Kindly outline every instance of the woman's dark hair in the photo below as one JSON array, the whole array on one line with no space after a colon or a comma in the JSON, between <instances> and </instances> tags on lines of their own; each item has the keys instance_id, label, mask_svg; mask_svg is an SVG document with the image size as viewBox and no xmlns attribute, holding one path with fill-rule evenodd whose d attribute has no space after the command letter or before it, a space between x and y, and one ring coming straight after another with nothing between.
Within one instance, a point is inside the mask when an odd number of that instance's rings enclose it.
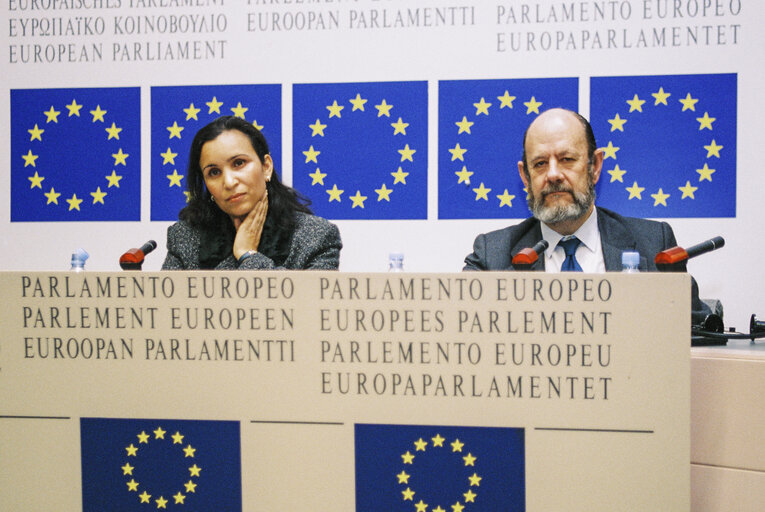
<instances>
[{"instance_id":1,"label":"woman's dark hair","mask_svg":"<svg viewBox=\"0 0 765 512\"><path fill-rule=\"evenodd\" d=\"M179 213L180 219L204 231L230 234L234 229L231 219L212 200L211 196L205 185L203 172L200 166L200 158L203 144L215 139L225 131L236 130L247 135L262 165L269 150L267 141L260 131L251 124L243 119L233 116L222 116L202 128L197 132L191 144L187 174L187 183L189 195L188 203ZM279 246L268 252L276 251L282 253L287 249L285 245L289 240L295 225L295 212L313 213L308 206L310 202L295 190L281 183L278 174L274 168L270 180L265 183L268 196L268 210L264 228L264 236L267 232Z\"/></svg>"}]
</instances>

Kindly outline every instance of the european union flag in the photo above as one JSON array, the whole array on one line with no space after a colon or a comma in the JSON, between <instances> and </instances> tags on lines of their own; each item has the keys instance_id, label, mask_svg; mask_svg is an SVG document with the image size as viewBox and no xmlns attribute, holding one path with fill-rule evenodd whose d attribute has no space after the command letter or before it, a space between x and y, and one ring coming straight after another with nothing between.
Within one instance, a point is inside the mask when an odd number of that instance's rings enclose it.
<instances>
[{"instance_id":1,"label":"european union flag","mask_svg":"<svg viewBox=\"0 0 765 512\"><path fill-rule=\"evenodd\" d=\"M529 216L524 187L518 173L517 162L521 159L523 135L529 124L543 111L555 107L578 110L578 79L574 78L536 79L466 80L439 82L439 141L438 145L439 207L439 219L524 218Z\"/></svg>"},{"instance_id":2,"label":"european union flag","mask_svg":"<svg viewBox=\"0 0 765 512\"><path fill-rule=\"evenodd\" d=\"M439 512L504 512L525 510L525 462L524 429L518 428L470 427L357 424L355 428L356 511L371 512L397 510Z\"/></svg>"},{"instance_id":3,"label":"european union flag","mask_svg":"<svg viewBox=\"0 0 765 512\"><path fill-rule=\"evenodd\" d=\"M226 115L233 115L248 120L263 133L269 145L269 149L276 168L280 172L282 144L281 137L281 85L277 84L261 85L179 86L151 87L151 220L158 221L177 220L179 211L187 204L187 190L186 176L191 143L198 130L217 118Z\"/></svg>"},{"instance_id":4,"label":"european union flag","mask_svg":"<svg viewBox=\"0 0 765 512\"><path fill-rule=\"evenodd\" d=\"M213 510L242 511L240 446L240 427L238 422L223 421L80 418L81 433L83 512L154 510Z\"/></svg>"},{"instance_id":5,"label":"european union flag","mask_svg":"<svg viewBox=\"0 0 765 512\"><path fill-rule=\"evenodd\" d=\"M11 90L11 222L66 221L140 221L140 88L82 88L78 89L35 89Z\"/></svg>"},{"instance_id":6,"label":"european union flag","mask_svg":"<svg viewBox=\"0 0 765 512\"><path fill-rule=\"evenodd\" d=\"M312 208L317 215L332 219L427 219L427 82L380 82L373 83L323 84L296 84L293 88L293 184L298 191L312 201Z\"/></svg>"},{"instance_id":7,"label":"european union flag","mask_svg":"<svg viewBox=\"0 0 765 512\"><path fill-rule=\"evenodd\" d=\"M591 78L591 122L599 146L605 148L604 165L597 188L597 204L630 216L643 217L736 217L736 176L737 74L707 74L700 75L597 77Z\"/></svg>"}]
</instances>

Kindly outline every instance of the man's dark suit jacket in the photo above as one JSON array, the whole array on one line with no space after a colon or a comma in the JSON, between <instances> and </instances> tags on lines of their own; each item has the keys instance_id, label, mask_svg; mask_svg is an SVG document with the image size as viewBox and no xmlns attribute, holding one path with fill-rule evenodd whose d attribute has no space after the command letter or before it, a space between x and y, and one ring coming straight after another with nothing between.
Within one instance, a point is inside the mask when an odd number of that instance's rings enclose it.
<instances>
[{"instance_id":1,"label":"man's dark suit jacket","mask_svg":"<svg viewBox=\"0 0 765 512\"><path fill-rule=\"evenodd\" d=\"M625 251L635 251L640 253L640 261L639 270L644 271L658 271L653 258L657 253L677 245L672 229L666 222L660 222L622 216L599 206L596 210L606 271L622 271L621 254ZM543 238L540 223L537 219L532 217L514 226L479 235L475 240L472 253L466 257L464 270L515 270L512 264L512 259L520 250L532 247ZM711 311L699 298L697 283L692 278L692 321L694 325L701 323ZM541 256L530 270L544 270L545 258Z\"/></svg>"}]
</instances>

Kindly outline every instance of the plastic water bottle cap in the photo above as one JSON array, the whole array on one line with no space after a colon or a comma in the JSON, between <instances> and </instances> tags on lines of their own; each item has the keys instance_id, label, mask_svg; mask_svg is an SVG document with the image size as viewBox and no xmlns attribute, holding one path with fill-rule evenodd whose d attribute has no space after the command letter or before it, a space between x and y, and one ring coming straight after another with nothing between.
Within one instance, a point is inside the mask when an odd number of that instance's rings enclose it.
<instances>
[{"instance_id":1,"label":"plastic water bottle cap","mask_svg":"<svg viewBox=\"0 0 765 512\"><path fill-rule=\"evenodd\" d=\"M622 265L625 267L631 267L636 268L639 266L640 258L640 254L637 252L630 251L626 251L622 253Z\"/></svg>"}]
</instances>

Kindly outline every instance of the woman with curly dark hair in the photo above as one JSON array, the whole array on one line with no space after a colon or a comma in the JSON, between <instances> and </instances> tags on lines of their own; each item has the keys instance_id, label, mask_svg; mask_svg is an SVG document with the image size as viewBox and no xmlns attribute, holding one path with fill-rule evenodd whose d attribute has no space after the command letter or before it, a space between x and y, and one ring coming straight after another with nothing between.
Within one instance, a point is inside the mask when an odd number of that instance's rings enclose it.
<instances>
[{"instance_id":1,"label":"woman with curly dark hair","mask_svg":"<svg viewBox=\"0 0 765 512\"><path fill-rule=\"evenodd\" d=\"M179 214L179 221L168 228L167 243L168 252L162 268L170 270L183 269L337 269L342 245L338 227L324 219L313 215L305 200L293 189L281 183L277 174L265 139L259 130L245 120L232 116L223 116L199 130L191 145L187 177L189 201Z\"/></svg>"}]
</instances>

